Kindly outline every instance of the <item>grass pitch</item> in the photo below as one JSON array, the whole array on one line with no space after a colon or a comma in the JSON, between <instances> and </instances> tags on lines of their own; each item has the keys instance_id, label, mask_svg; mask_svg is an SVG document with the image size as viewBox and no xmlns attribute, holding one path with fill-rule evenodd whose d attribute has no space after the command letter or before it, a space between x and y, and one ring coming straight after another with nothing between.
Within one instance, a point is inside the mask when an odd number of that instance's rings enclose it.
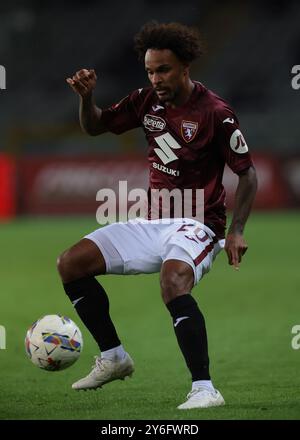
<instances>
[{"instance_id":1,"label":"grass pitch","mask_svg":"<svg viewBox=\"0 0 300 440\"><path fill-rule=\"evenodd\" d=\"M97 346L80 321L63 291L55 267L55 261L58 254L97 226L91 219L35 219L21 220L0 226L1 260L0 266L1 282L0 324L6 328L6 350L0 350L0 419L123 419L138 420L163 419L167 420L210 419L300 419L300 350L292 350L292 326L300 323L299 213L253 214L245 231L249 250L238 273L227 264L225 253L218 257L211 272L203 279L193 292L206 318L208 331L212 378L216 387L220 389L227 403L224 407L201 410L178 411L175 407L184 401L186 393L190 390L190 377L178 348L169 315L160 298L158 274L133 276L104 276L101 281L110 295L111 313L124 346L135 360L136 372L131 379L111 383L96 391L76 392L71 389L72 382L88 373L97 350ZM24 348L25 333L30 324L42 315L58 313L69 315L82 328L85 345L80 359L69 369L59 372L46 372L35 367L26 356Z\"/></svg>"}]
</instances>

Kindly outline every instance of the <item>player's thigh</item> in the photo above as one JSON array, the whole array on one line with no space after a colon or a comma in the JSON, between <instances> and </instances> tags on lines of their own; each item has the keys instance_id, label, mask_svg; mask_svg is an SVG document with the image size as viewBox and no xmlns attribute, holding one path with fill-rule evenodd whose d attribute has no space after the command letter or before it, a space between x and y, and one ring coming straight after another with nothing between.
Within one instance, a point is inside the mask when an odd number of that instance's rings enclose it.
<instances>
[{"instance_id":1,"label":"player's thigh","mask_svg":"<svg viewBox=\"0 0 300 440\"><path fill-rule=\"evenodd\" d=\"M150 225L146 225L130 221L123 223L117 223L98 229L85 237L94 242L99 248L104 258L106 266L106 273L111 274L129 274L152 273L160 271L162 261L156 244L155 235L155 229Z\"/></svg>"}]
</instances>

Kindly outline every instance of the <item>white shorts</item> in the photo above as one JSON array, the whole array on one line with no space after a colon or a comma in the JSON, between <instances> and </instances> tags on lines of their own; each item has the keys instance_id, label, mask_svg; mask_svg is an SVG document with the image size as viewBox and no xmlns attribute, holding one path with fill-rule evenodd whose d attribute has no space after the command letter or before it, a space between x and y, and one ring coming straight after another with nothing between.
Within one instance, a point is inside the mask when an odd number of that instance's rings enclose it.
<instances>
[{"instance_id":1,"label":"white shorts","mask_svg":"<svg viewBox=\"0 0 300 440\"><path fill-rule=\"evenodd\" d=\"M159 272L163 262L172 259L183 261L190 265L194 272L194 286L209 271L216 256L224 246L225 239L217 240L213 231L202 223L188 219L174 219L165 221L153 220L147 220L138 218L124 223L120 222L100 228L84 237L94 242L99 248L105 260L107 274L138 274Z\"/></svg>"}]
</instances>

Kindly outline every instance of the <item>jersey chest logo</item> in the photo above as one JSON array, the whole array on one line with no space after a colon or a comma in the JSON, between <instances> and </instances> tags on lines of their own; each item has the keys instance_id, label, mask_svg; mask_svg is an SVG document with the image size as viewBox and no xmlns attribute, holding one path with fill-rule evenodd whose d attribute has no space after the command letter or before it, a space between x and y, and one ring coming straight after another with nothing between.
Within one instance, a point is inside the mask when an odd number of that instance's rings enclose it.
<instances>
[{"instance_id":1,"label":"jersey chest logo","mask_svg":"<svg viewBox=\"0 0 300 440\"><path fill-rule=\"evenodd\" d=\"M162 131L166 127L166 123L164 119L160 117L154 115L146 114L144 117L143 123L146 129L147 129L154 132L155 131Z\"/></svg>"},{"instance_id":2,"label":"jersey chest logo","mask_svg":"<svg viewBox=\"0 0 300 440\"><path fill-rule=\"evenodd\" d=\"M158 136L154 138L156 142L159 146L161 148L154 148L156 155L160 158L164 165L165 165L178 159L178 157L174 152L173 150L178 150L182 148L173 137L169 132L165 133L165 134Z\"/></svg>"},{"instance_id":3,"label":"jersey chest logo","mask_svg":"<svg viewBox=\"0 0 300 440\"><path fill-rule=\"evenodd\" d=\"M186 142L191 142L195 137L197 133L198 129L198 122L187 121L183 120L181 124L181 134L183 138Z\"/></svg>"}]
</instances>

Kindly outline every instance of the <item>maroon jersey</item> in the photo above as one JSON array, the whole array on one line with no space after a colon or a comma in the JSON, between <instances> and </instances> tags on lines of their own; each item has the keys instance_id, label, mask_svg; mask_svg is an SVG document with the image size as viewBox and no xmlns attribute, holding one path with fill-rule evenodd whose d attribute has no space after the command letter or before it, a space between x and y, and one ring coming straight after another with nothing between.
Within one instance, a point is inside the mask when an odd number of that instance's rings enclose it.
<instances>
[{"instance_id":1,"label":"maroon jersey","mask_svg":"<svg viewBox=\"0 0 300 440\"><path fill-rule=\"evenodd\" d=\"M241 173L253 164L244 138L239 128L238 119L228 104L222 99L206 88L200 83L194 82L195 86L189 99L184 105L174 108L167 106L160 102L153 88L140 89L133 92L118 103L103 111L102 119L108 131L119 134L137 127L143 127L148 143L148 156L150 176L149 185L150 189L204 189L204 223L210 227L220 238L224 237L226 220L225 209L225 192L222 181L225 162L237 174Z\"/></svg>"}]
</instances>

